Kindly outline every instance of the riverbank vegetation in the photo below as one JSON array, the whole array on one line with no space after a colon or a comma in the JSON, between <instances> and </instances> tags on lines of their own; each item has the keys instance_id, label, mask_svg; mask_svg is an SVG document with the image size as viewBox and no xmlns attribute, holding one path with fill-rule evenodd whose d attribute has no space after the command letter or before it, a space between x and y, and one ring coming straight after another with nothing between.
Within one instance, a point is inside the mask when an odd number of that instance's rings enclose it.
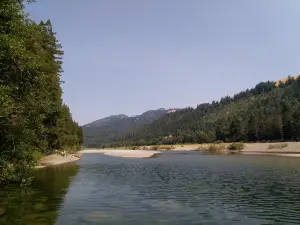
<instances>
[{"instance_id":1,"label":"riverbank vegetation","mask_svg":"<svg viewBox=\"0 0 300 225\"><path fill-rule=\"evenodd\" d=\"M175 147L171 145L155 145L153 146L136 146L124 147L124 149L137 150L171 150L175 149Z\"/></svg>"},{"instance_id":2,"label":"riverbank vegetation","mask_svg":"<svg viewBox=\"0 0 300 225\"><path fill-rule=\"evenodd\" d=\"M217 144L219 143L215 143L211 144L207 144L201 145L197 148L197 150L204 151L217 151L226 149L226 145L223 143Z\"/></svg>"},{"instance_id":3,"label":"riverbank vegetation","mask_svg":"<svg viewBox=\"0 0 300 225\"><path fill-rule=\"evenodd\" d=\"M287 147L289 145L286 143L279 143L275 144L270 144L268 147L268 149L282 149Z\"/></svg>"},{"instance_id":4,"label":"riverbank vegetation","mask_svg":"<svg viewBox=\"0 0 300 225\"><path fill-rule=\"evenodd\" d=\"M27 182L39 157L62 149L69 151L78 148L82 142L82 133L81 129L77 123L73 121L69 108L62 102L62 93L60 76L62 71L62 59L63 53L62 48L56 39L50 20L37 23L29 19L24 10L25 1L15 0L0 1L0 28L1 32L0 41L0 140L0 183L3 184L13 182Z\"/></svg>"},{"instance_id":5,"label":"riverbank vegetation","mask_svg":"<svg viewBox=\"0 0 300 225\"><path fill-rule=\"evenodd\" d=\"M288 77L285 82L261 82L252 89L248 89L237 94L232 97L228 96L221 98L220 101L216 101L199 105L195 108L187 108L165 115L151 123L126 132L112 134L109 139L97 143L97 136L94 137L94 144L100 147L134 146L157 145L170 145L192 143L213 143L217 141L226 143L239 142L257 142L280 141L298 141L300 137L300 78Z\"/></svg>"},{"instance_id":6,"label":"riverbank vegetation","mask_svg":"<svg viewBox=\"0 0 300 225\"><path fill-rule=\"evenodd\" d=\"M245 146L244 147L244 143L242 143L236 142L238 143L233 143L228 146L227 149L230 150L239 150L237 151L243 150Z\"/></svg>"}]
</instances>

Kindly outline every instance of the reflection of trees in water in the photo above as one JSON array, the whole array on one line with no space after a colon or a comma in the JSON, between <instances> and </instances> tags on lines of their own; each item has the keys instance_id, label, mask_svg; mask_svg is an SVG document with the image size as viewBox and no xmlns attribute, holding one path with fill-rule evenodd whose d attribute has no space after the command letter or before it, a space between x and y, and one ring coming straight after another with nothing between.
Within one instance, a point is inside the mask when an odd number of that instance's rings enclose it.
<instances>
[{"instance_id":1,"label":"reflection of trees in water","mask_svg":"<svg viewBox=\"0 0 300 225\"><path fill-rule=\"evenodd\" d=\"M57 215L60 205L63 201L66 192L70 184L71 177L76 175L78 171L78 167L74 164L69 164L50 168L46 168L37 172L36 180L34 182L31 186L25 189L20 189L19 187L11 186L0 190L0 225L10 225L15 224L26 225L30 224L31 225L43 224L52 225L55 223Z\"/></svg>"}]
</instances>

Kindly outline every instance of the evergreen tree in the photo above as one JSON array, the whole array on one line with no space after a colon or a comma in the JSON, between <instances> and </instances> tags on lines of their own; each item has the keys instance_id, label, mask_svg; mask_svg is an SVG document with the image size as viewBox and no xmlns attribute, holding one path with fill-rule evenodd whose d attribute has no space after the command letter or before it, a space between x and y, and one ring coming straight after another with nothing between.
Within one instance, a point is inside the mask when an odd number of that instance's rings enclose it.
<instances>
[{"instance_id":1,"label":"evergreen tree","mask_svg":"<svg viewBox=\"0 0 300 225\"><path fill-rule=\"evenodd\" d=\"M62 91L60 85L61 62L62 50L55 37L50 20L38 24L30 20L24 12L23 1L17 0L0 1L0 105L0 183L27 181L38 158L44 153L50 153L57 149L66 148L74 149L72 148L81 144L80 137L81 133L80 128L71 118L71 114L67 111L62 119L62 112L67 107L62 104ZM66 120L66 123L61 123L60 120ZM68 135L67 142L63 137Z\"/></svg>"}]
</instances>

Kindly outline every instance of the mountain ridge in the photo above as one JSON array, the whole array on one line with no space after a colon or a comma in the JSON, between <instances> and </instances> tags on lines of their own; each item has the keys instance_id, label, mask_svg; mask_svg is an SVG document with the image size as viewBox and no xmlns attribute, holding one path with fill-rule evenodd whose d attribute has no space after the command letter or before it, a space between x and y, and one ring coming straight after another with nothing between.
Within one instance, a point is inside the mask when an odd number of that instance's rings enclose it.
<instances>
[{"instance_id":1,"label":"mountain ridge","mask_svg":"<svg viewBox=\"0 0 300 225\"><path fill-rule=\"evenodd\" d=\"M160 109L152 110L148 110L144 112L139 115L127 116L129 115L122 114L118 114L112 115L96 120L93 121L89 123L82 125L81 127L97 126L103 124L101 123L109 121L114 120L132 118L137 118L145 116L150 116L150 118L152 113L156 114L156 112L161 111L169 113L177 112L176 111L181 109L177 108L172 108L168 109L162 108L158 108Z\"/></svg>"},{"instance_id":2,"label":"mountain ridge","mask_svg":"<svg viewBox=\"0 0 300 225\"><path fill-rule=\"evenodd\" d=\"M119 114L106 117L99 119L87 124L80 127L83 129L84 137L84 145L92 147L96 145L94 142L102 142L111 139L109 138L116 135L119 133L127 131L135 128L141 125L149 124L157 119L162 116L166 114L173 113L181 109L177 109L171 108L172 109L158 108L160 109L146 111L139 115L132 116L128 116L124 114Z\"/></svg>"}]
</instances>

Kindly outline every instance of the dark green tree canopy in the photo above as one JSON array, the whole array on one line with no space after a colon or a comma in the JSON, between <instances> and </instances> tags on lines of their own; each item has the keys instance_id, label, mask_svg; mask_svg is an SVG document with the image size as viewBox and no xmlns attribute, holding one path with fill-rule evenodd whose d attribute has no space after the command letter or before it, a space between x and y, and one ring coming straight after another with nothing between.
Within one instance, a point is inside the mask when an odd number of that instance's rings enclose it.
<instances>
[{"instance_id":1,"label":"dark green tree canopy","mask_svg":"<svg viewBox=\"0 0 300 225\"><path fill-rule=\"evenodd\" d=\"M74 150L81 145L82 140L81 129L72 119L69 109L62 102L62 90L60 86L61 81L60 78L63 52L61 46L58 42L53 31L51 21L42 22L38 24L28 18L24 10L23 1L17 0L6 0L0 2L0 106L0 183L13 182L27 179L29 173L35 164L39 156L53 152L59 149L70 149Z\"/></svg>"}]
</instances>

